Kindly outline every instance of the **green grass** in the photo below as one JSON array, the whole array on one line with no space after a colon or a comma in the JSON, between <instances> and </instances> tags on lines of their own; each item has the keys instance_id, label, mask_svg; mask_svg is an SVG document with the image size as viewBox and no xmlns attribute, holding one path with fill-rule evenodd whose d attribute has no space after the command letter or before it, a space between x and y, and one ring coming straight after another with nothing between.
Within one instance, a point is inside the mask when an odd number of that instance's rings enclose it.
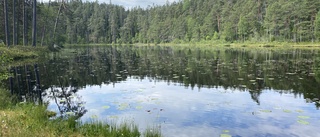
<instances>
[{"instance_id":1,"label":"green grass","mask_svg":"<svg viewBox=\"0 0 320 137\"><path fill-rule=\"evenodd\" d=\"M103 122L95 121L87 123L82 123L75 119L74 117L50 119L50 118L54 113L47 111L47 105L36 105L32 103L13 103L9 93L6 90L0 89L0 136L13 137L55 137L64 136L83 137L137 137L141 136L150 137L160 137L161 133L157 130L151 130L149 129L142 133L138 130L138 126L131 123L124 122L120 125L113 124L111 125Z\"/></svg>"},{"instance_id":2,"label":"green grass","mask_svg":"<svg viewBox=\"0 0 320 137\"><path fill-rule=\"evenodd\" d=\"M66 46L101 46L120 45L132 45L149 46L153 46L157 45L164 46L200 46L219 47L225 47L234 48L238 47L247 48L257 47L264 48L275 48L273 47L280 48L320 48L320 42L302 42L298 43L292 42L276 42L278 41L272 42L252 42L248 41L244 42L231 42L219 41L215 41L207 40L209 41L191 42L178 42L154 44L155 43L146 43L122 44L105 44L101 43L93 44L66 44Z\"/></svg>"},{"instance_id":3,"label":"green grass","mask_svg":"<svg viewBox=\"0 0 320 137\"><path fill-rule=\"evenodd\" d=\"M0 46L0 55L5 55L10 58L14 60L28 59L32 58L36 58L40 56L40 55L49 51L47 47L40 47L22 46L12 46L8 48L9 47Z\"/></svg>"}]
</instances>

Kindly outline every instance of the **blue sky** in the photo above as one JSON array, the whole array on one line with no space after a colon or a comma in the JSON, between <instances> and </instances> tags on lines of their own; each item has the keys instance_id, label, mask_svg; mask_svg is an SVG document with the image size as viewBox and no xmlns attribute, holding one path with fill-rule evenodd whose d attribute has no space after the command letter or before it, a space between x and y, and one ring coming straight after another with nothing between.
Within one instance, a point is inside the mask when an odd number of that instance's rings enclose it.
<instances>
[{"instance_id":1,"label":"blue sky","mask_svg":"<svg viewBox=\"0 0 320 137\"><path fill-rule=\"evenodd\" d=\"M150 6L154 4L157 5L162 5L166 4L167 1L171 3L172 2L177 1L179 0L111 0L113 4L121 5L125 7L130 8L137 6L139 6L144 8L148 7L149 4ZM111 1L109 0L97 0L102 3L104 3L102 2L108 3ZM40 3L41 1L46 2L50 0L47 0L38 0ZM96 1L94 0L82 0L85 1ZM51 1L55 1L53 0L51 0Z\"/></svg>"}]
</instances>

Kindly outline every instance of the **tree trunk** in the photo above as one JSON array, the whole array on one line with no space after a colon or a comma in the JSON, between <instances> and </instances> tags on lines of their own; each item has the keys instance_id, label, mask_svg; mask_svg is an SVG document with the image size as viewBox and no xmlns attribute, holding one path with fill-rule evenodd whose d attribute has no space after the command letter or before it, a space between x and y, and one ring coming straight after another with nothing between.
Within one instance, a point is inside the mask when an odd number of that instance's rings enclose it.
<instances>
[{"instance_id":1,"label":"tree trunk","mask_svg":"<svg viewBox=\"0 0 320 137\"><path fill-rule=\"evenodd\" d=\"M55 35L58 22L60 13L61 13L62 5L63 7L63 3L62 1L59 7L58 13L56 18L55 23L53 35L53 41L55 39Z\"/></svg>"},{"instance_id":2,"label":"tree trunk","mask_svg":"<svg viewBox=\"0 0 320 137\"><path fill-rule=\"evenodd\" d=\"M13 13L12 14L13 18L12 16L13 20L13 44L14 46L17 45L17 30L16 15L16 0L13 0Z\"/></svg>"},{"instance_id":3,"label":"tree trunk","mask_svg":"<svg viewBox=\"0 0 320 137\"><path fill-rule=\"evenodd\" d=\"M7 0L4 0L4 7L5 21L5 30L6 40L6 44L9 48L10 44L10 36L8 22L8 8L7 4L8 6Z\"/></svg>"},{"instance_id":4,"label":"tree trunk","mask_svg":"<svg viewBox=\"0 0 320 137\"><path fill-rule=\"evenodd\" d=\"M27 1L23 0L23 44L24 46L28 45L27 36L27 13L26 6L26 2Z\"/></svg>"},{"instance_id":5,"label":"tree trunk","mask_svg":"<svg viewBox=\"0 0 320 137\"><path fill-rule=\"evenodd\" d=\"M36 34L37 36L36 31L36 10L37 0L33 0L33 23L32 27L33 25L32 36L32 46L36 46Z\"/></svg>"},{"instance_id":6,"label":"tree trunk","mask_svg":"<svg viewBox=\"0 0 320 137\"><path fill-rule=\"evenodd\" d=\"M46 23L43 25L43 28L41 42L41 46L43 46L43 43L46 32L46 25L44 25L48 23L47 22L48 15L46 15L45 20ZM48 10L49 10L51 2L51 0L49 0L48 5Z\"/></svg>"}]
</instances>

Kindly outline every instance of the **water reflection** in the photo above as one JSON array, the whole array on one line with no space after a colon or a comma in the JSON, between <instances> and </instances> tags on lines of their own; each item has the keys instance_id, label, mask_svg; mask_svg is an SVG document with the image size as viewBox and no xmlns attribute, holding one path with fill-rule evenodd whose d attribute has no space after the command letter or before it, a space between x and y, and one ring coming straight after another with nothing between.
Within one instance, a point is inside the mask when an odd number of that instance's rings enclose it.
<instances>
[{"instance_id":1,"label":"water reflection","mask_svg":"<svg viewBox=\"0 0 320 137\"><path fill-rule=\"evenodd\" d=\"M203 129L203 136L220 134L224 130L232 130L230 134L241 136L308 136L306 130L310 131L310 135L320 133L312 129L320 122L314 105L318 109L320 105L320 63L319 50L301 50L297 49L283 50L261 49L208 49L177 47L165 47L155 46L151 47L135 46L109 46L107 47L81 47L67 49L59 53L51 54L47 62L39 65L42 94L45 100L50 102L49 109L58 111L61 116L75 115L85 121L97 117L104 119L114 119L123 117L132 118L141 125L147 125L153 122L160 124L161 128L167 135L188 136L201 136L199 131ZM309 124L307 129L301 128L297 115L309 115ZM15 86L17 92L23 89L36 90L33 82L32 88L25 86ZM22 74L14 77L15 85L21 85L20 77L27 77ZM25 72L27 67L17 67L19 71ZM31 77L35 76L34 72L29 72Z\"/></svg>"},{"instance_id":2,"label":"water reflection","mask_svg":"<svg viewBox=\"0 0 320 137\"><path fill-rule=\"evenodd\" d=\"M194 48L190 49L186 48L154 47L137 47L133 46L111 47L88 47L84 48L70 49L56 56L63 57L51 59L44 67L50 68L48 76L44 79L45 85L59 85L57 78L62 77L69 79L76 80L76 87L81 88L90 85L100 85L104 83L109 84L124 81L129 77L134 76L140 79L148 78L151 81L167 81L168 83L181 83L184 87L199 88L211 88L221 86L227 89L229 88L241 90L249 90L253 100L259 104L259 96L263 89L270 89L281 90L280 93L285 92L293 93L297 96L302 95L307 99L316 100L320 97L319 88L320 90L319 79L319 56L319 51L315 50L297 50L299 49L274 51L270 50L263 51L255 50L249 51L245 50L231 49L222 50L216 49L206 50Z\"/></svg>"}]
</instances>

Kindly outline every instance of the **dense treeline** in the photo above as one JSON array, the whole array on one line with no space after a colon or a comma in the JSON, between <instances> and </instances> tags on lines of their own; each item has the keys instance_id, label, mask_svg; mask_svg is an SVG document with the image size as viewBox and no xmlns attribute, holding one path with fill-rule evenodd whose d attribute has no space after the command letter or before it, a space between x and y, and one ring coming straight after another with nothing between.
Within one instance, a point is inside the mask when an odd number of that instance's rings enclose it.
<instances>
[{"instance_id":1,"label":"dense treeline","mask_svg":"<svg viewBox=\"0 0 320 137\"><path fill-rule=\"evenodd\" d=\"M320 0L182 0L178 2L168 3L162 6L151 6L145 9L138 7L131 9L127 9L118 5L94 2L83 2L80 0L73 0L65 1L61 0L48 3L39 3L37 9L37 35L39 38L36 43L49 44L53 41L61 43L65 42L70 43L161 43L172 42L176 43L187 42L214 41L226 41L230 42L239 41L266 42L277 41L300 42L312 42L320 40ZM23 11L22 5L23 1L19 1L16 5L18 25L17 30L19 39L21 35L22 15ZM24 0L27 4L27 9L28 23L32 23L30 0ZM12 2L8 2L9 17L9 21L12 22ZM4 16L0 16L1 24L1 28L4 28ZM5 38L3 29L1 29L0 40ZM10 28L14 27L9 22ZM23 42L18 39L19 44ZM29 40L31 35L28 35Z\"/></svg>"}]
</instances>

